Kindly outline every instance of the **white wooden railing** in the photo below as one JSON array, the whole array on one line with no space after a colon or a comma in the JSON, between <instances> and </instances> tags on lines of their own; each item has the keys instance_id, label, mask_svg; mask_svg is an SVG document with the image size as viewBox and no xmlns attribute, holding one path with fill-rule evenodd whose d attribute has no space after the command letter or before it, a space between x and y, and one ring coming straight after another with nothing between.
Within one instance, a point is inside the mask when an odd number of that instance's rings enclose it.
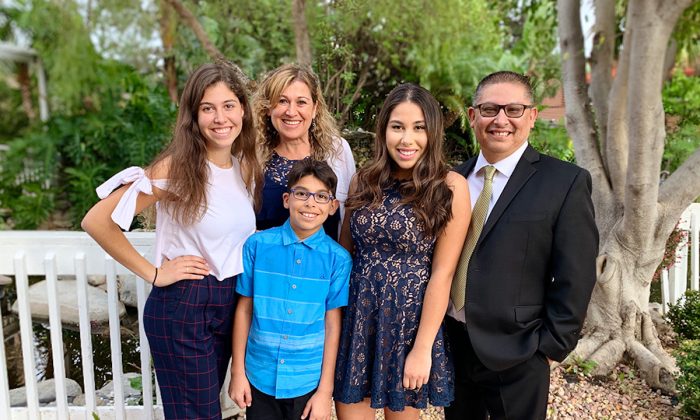
<instances>
[{"instance_id":1,"label":"white wooden railing","mask_svg":"<svg viewBox=\"0 0 700 420\"><path fill-rule=\"evenodd\" d=\"M698 235L700 228L700 203L693 203L684 211L679 222L678 227L686 232L686 240L682 241L676 250L676 260L672 267L668 270L663 270L661 278L662 309L665 314L669 304L674 304L684 296L685 291L689 288L696 291L700 290L700 279L699 244ZM690 264L690 273L687 271Z\"/></svg>"},{"instance_id":2,"label":"white wooden railing","mask_svg":"<svg viewBox=\"0 0 700 420\"><path fill-rule=\"evenodd\" d=\"M110 257L84 232L4 231L0 233L0 274L14 277L18 301L21 347L27 399L27 407L10 407L5 347L4 340L0 340L0 419L93 419L93 412L101 419L163 419L159 395L155 406L153 400L155 386L151 379L151 363L149 346L141 322L139 324L143 406L125 406L122 387L123 379L120 322L118 306L117 274L128 274L127 270ZM112 378L114 386L114 404L110 406L96 406L90 319L87 294L89 275L106 275L107 282L109 325L112 360ZM57 295L58 276L72 275L76 277L78 292L76 298L79 309L79 325L84 382L85 406L69 406L67 401L61 316ZM45 276L47 281L51 346L56 392L56 403L54 407L40 407L38 399L32 317L28 297L28 276ZM128 240L144 255L148 255L154 240L154 233L127 233ZM144 281L137 281L136 286L140 322L149 287ZM0 313L0 337L4 337L2 329L2 316Z\"/></svg>"}]
</instances>

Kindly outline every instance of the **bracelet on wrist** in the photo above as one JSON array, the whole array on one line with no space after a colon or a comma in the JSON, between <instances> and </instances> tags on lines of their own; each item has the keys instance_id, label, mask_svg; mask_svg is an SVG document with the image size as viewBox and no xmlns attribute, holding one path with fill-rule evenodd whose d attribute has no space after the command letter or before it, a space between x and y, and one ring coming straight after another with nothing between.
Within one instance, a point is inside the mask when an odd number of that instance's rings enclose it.
<instances>
[{"instance_id":1,"label":"bracelet on wrist","mask_svg":"<svg viewBox=\"0 0 700 420\"><path fill-rule=\"evenodd\" d=\"M156 286L155 285L155 284L158 274L158 267L155 267L155 273L154 277L152 281L152 285Z\"/></svg>"}]
</instances>

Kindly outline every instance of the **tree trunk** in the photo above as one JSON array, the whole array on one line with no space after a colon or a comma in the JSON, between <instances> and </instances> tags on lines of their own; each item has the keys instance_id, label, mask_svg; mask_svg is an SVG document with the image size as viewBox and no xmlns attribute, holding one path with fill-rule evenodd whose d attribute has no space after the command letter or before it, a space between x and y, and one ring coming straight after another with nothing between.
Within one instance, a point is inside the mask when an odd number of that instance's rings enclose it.
<instances>
[{"instance_id":1,"label":"tree trunk","mask_svg":"<svg viewBox=\"0 0 700 420\"><path fill-rule=\"evenodd\" d=\"M183 21L193 32L202 45L202 46L212 60L215 61L225 59L224 55L220 52L209 38L204 29L195 16L178 0L165 0L178 14Z\"/></svg>"},{"instance_id":2,"label":"tree trunk","mask_svg":"<svg viewBox=\"0 0 700 420\"><path fill-rule=\"evenodd\" d=\"M23 109L29 120L32 122L36 120L36 113L32 104L31 87L31 83L29 73L29 63L25 62L21 62L16 64L17 72L17 79L20 89Z\"/></svg>"},{"instance_id":3,"label":"tree trunk","mask_svg":"<svg viewBox=\"0 0 700 420\"><path fill-rule=\"evenodd\" d=\"M294 25L295 41L297 62L302 65L311 66L312 58L309 35L305 11L305 0L293 0L292 5L292 10Z\"/></svg>"},{"instance_id":4,"label":"tree trunk","mask_svg":"<svg viewBox=\"0 0 700 420\"><path fill-rule=\"evenodd\" d=\"M175 58L173 48L175 42L177 26L177 21L170 7L168 7L164 0L160 1L160 12L159 25L161 38L163 45L164 75L164 82L168 91L170 99L176 104L179 98L178 93L177 72Z\"/></svg>"},{"instance_id":5,"label":"tree trunk","mask_svg":"<svg viewBox=\"0 0 700 420\"><path fill-rule=\"evenodd\" d=\"M660 167L665 137L661 92L667 46L673 29L682 12L691 5L692 0L632 0L628 2L624 37L615 78L610 85L611 47L605 44L610 38L611 24L614 20L614 0L596 0L596 42L591 63L594 85L585 89L585 61L580 21L580 1L558 0L558 16L567 129L573 139L578 163L588 169L593 177L596 220L601 236L601 246L597 263L598 282L593 292L583 337L566 363L570 363L577 357L597 362L594 374L607 375L625 354L632 358L649 386L673 392L676 368L674 359L662 348L648 309L651 279L664 254L665 242L685 207L700 194L700 149L696 152L660 186Z\"/></svg>"}]
</instances>

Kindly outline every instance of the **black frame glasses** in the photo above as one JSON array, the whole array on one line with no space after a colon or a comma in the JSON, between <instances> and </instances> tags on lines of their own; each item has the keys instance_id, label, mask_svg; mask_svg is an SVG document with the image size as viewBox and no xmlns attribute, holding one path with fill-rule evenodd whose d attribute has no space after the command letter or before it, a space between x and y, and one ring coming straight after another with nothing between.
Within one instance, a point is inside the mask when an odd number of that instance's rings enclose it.
<instances>
[{"instance_id":1,"label":"black frame glasses","mask_svg":"<svg viewBox=\"0 0 700 420\"><path fill-rule=\"evenodd\" d=\"M525 109L529 109L534 108L534 105L529 105L513 103L502 105L488 102L480 104L474 106L474 108L478 109L481 116L488 118L496 117L501 110L503 110L506 116L510 118L519 118L523 116Z\"/></svg>"},{"instance_id":2,"label":"black frame glasses","mask_svg":"<svg viewBox=\"0 0 700 420\"><path fill-rule=\"evenodd\" d=\"M326 204L331 202L335 197L331 193L323 191L318 192L314 193L309 191L295 188L291 188L289 191L294 198L303 201L307 201L312 195L316 203L321 204Z\"/></svg>"}]
</instances>

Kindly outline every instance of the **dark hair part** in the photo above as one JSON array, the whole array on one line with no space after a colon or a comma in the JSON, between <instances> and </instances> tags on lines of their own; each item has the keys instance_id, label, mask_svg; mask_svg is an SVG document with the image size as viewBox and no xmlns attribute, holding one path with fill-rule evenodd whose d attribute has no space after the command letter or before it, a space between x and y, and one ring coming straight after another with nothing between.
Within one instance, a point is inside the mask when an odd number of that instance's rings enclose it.
<instances>
[{"instance_id":1,"label":"dark hair part","mask_svg":"<svg viewBox=\"0 0 700 420\"><path fill-rule=\"evenodd\" d=\"M472 105L478 105L483 89L487 86L500 83L511 83L518 84L524 87L529 100L534 104L534 93L532 84L529 77L512 71L498 71L485 76L478 84L472 99Z\"/></svg>"},{"instance_id":2,"label":"dark hair part","mask_svg":"<svg viewBox=\"0 0 700 420\"><path fill-rule=\"evenodd\" d=\"M427 141L427 145L423 154L416 163L413 169L411 178L400 181L399 189L403 203L411 204L424 228L426 234L436 237L442 232L452 215L452 203L453 193L445 181L448 170L443 153L444 128L442 112L437 101L426 89L414 84L407 83L395 87L387 96L377 118L375 133L374 157L368 164L357 172L354 193L346 200L346 208L352 210L363 206L378 207L383 199L382 191L390 186L396 179L394 174L398 167L388 152L386 141L386 130L393 110L401 103L408 102L416 104L423 111Z\"/></svg>"},{"instance_id":3,"label":"dark hair part","mask_svg":"<svg viewBox=\"0 0 700 420\"><path fill-rule=\"evenodd\" d=\"M180 98L178 114L172 140L165 150L151 163L151 168L168 159L168 191L160 201L171 213L176 221L182 224L191 224L201 219L207 206L206 192L209 174L206 140L198 126L198 117L199 107L206 90L219 83L223 83L236 95L244 112L241 131L231 147L231 153L240 163L242 176L249 194L253 197L256 209L261 201L261 192L260 187L263 183L262 167L259 161L256 149L256 134L252 108L250 104L246 78L234 64L222 60L215 63L204 64L195 70L189 77Z\"/></svg>"},{"instance_id":4,"label":"dark hair part","mask_svg":"<svg viewBox=\"0 0 700 420\"><path fill-rule=\"evenodd\" d=\"M329 165L324 161L317 160L307 157L294 164L288 176L288 181L287 186L289 190L296 185L299 181L302 178L310 175L322 182L332 195L336 195L337 180L337 176Z\"/></svg>"}]
</instances>

